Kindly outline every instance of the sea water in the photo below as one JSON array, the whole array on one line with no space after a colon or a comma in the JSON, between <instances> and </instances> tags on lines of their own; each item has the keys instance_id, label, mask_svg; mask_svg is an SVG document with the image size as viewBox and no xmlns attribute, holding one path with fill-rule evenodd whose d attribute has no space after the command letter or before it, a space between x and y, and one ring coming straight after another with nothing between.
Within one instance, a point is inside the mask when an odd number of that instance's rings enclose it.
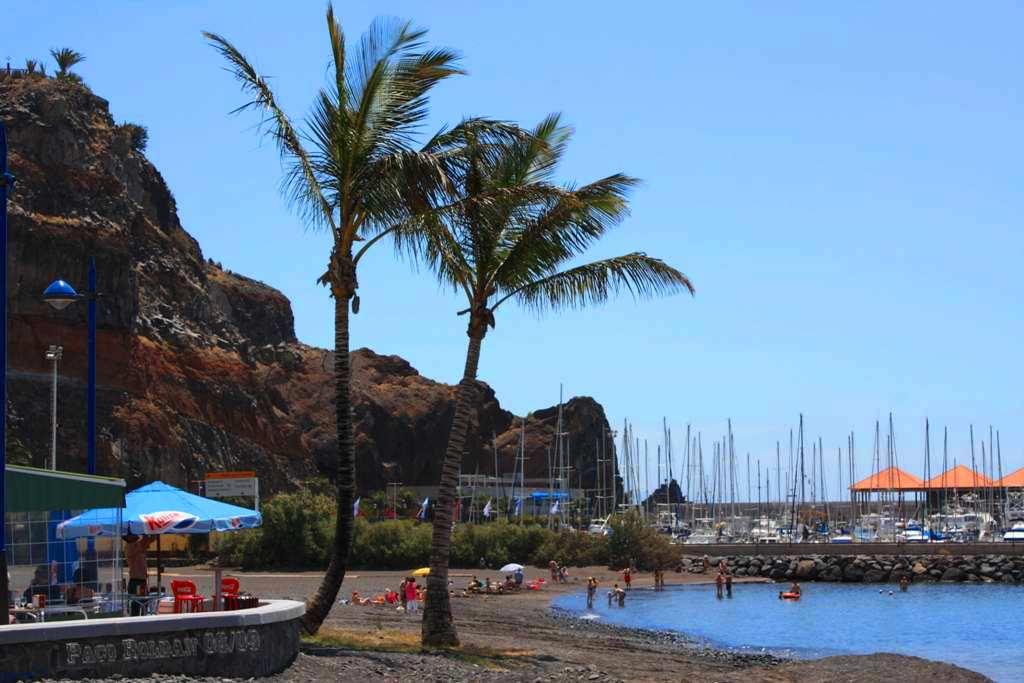
<instances>
[{"instance_id":1,"label":"sea water","mask_svg":"<svg viewBox=\"0 0 1024 683\"><path fill-rule=\"evenodd\" d=\"M790 584L735 584L732 598L716 598L714 585L669 587L663 592L635 589L627 596L625 607L608 606L606 595L609 586L600 586L593 611L586 609L585 594L566 595L554 600L554 606L572 613L627 627L677 631L716 647L796 658L814 658L840 654L897 653L953 663L986 675L998 681L1024 681L1024 587L987 584L913 584L906 593L893 584L850 584L804 583L801 601L780 600L778 594Z\"/></svg>"}]
</instances>

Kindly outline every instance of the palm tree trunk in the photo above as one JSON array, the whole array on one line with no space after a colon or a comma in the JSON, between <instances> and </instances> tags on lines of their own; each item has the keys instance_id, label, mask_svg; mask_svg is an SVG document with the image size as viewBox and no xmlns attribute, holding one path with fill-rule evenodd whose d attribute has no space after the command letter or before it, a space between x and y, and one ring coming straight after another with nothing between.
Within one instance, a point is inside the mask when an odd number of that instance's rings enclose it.
<instances>
[{"instance_id":1,"label":"palm tree trunk","mask_svg":"<svg viewBox=\"0 0 1024 683\"><path fill-rule=\"evenodd\" d=\"M345 296L335 296L335 342L334 359L335 399L338 451L336 528L330 562L317 593L307 601L303 629L310 634L316 633L331 610L344 579L352 541L353 528L355 463L353 429L350 392L349 322L349 298Z\"/></svg>"},{"instance_id":2,"label":"palm tree trunk","mask_svg":"<svg viewBox=\"0 0 1024 683\"><path fill-rule=\"evenodd\" d=\"M422 625L422 645L437 647L453 647L459 644L457 633L452 617L448 587L448 570L449 566L453 503L458 483L458 473L463 457L470 416L477 398L476 378L483 335L471 333L463 377L457 389L455 411L443 464L437 500L434 510L430 573L427 579L427 596Z\"/></svg>"}]
</instances>

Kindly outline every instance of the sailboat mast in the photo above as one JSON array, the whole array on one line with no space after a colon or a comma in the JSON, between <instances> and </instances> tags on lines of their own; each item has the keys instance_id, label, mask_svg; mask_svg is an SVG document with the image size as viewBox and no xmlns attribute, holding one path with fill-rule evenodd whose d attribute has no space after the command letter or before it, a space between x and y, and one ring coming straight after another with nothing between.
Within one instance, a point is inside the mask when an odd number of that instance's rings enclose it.
<instances>
[{"instance_id":1,"label":"sailboat mast","mask_svg":"<svg viewBox=\"0 0 1024 683\"><path fill-rule=\"evenodd\" d=\"M749 503L752 497L751 485L750 454L748 451L746 458L746 501Z\"/></svg>"},{"instance_id":2,"label":"sailboat mast","mask_svg":"<svg viewBox=\"0 0 1024 683\"><path fill-rule=\"evenodd\" d=\"M801 412L799 422L799 464L800 468L799 472L800 478L800 505L803 506L805 499L805 480L804 444L803 423L803 416Z\"/></svg>"},{"instance_id":3,"label":"sailboat mast","mask_svg":"<svg viewBox=\"0 0 1024 683\"><path fill-rule=\"evenodd\" d=\"M780 505L783 505L781 482L781 458L780 443L777 439L776 446L776 476L777 500Z\"/></svg>"},{"instance_id":4,"label":"sailboat mast","mask_svg":"<svg viewBox=\"0 0 1024 683\"><path fill-rule=\"evenodd\" d=\"M645 520L650 512L650 499L649 476L648 441L644 438L644 486L645 492L644 504L645 510Z\"/></svg>"}]
</instances>

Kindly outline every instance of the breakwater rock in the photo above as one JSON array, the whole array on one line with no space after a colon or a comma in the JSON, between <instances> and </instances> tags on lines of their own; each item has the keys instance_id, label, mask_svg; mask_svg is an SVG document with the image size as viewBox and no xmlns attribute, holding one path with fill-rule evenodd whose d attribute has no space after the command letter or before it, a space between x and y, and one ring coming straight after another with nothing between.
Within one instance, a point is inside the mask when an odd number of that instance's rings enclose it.
<instances>
[{"instance_id":1,"label":"breakwater rock","mask_svg":"<svg viewBox=\"0 0 1024 683\"><path fill-rule=\"evenodd\" d=\"M776 556L753 555L745 556L710 557L711 571L723 559L734 576L761 577L779 581L795 580L809 581L881 583L898 581L905 576L913 582L999 582L1018 585L1024 578L1024 557L993 554L987 555L943 555L925 556L903 555L847 555L810 554L806 555ZM683 571L698 573L703 572L703 555L688 555L682 558Z\"/></svg>"}]
</instances>

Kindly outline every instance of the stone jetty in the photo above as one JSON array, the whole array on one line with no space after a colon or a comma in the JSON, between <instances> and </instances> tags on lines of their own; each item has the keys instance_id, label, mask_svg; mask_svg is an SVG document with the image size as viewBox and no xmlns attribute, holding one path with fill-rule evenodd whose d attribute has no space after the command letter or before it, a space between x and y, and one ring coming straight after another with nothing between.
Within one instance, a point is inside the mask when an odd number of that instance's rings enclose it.
<instances>
[{"instance_id":1,"label":"stone jetty","mask_svg":"<svg viewBox=\"0 0 1024 683\"><path fill-rule=\"evenodd\" d=\"M790 580L859 583L874 583L897 582L904 576L915 582L973 582L1019 584L1024 576L1024 557L993 554L968 556L946 555L921 556L917 555L847 555L808 554L787 556L743 555L709 557L713 571L722 559L735 576L761 577L781 581ZM682 560L683 571L698 573L703 572L703 555L687 555Z\"/></svg>"}]
</instances>

